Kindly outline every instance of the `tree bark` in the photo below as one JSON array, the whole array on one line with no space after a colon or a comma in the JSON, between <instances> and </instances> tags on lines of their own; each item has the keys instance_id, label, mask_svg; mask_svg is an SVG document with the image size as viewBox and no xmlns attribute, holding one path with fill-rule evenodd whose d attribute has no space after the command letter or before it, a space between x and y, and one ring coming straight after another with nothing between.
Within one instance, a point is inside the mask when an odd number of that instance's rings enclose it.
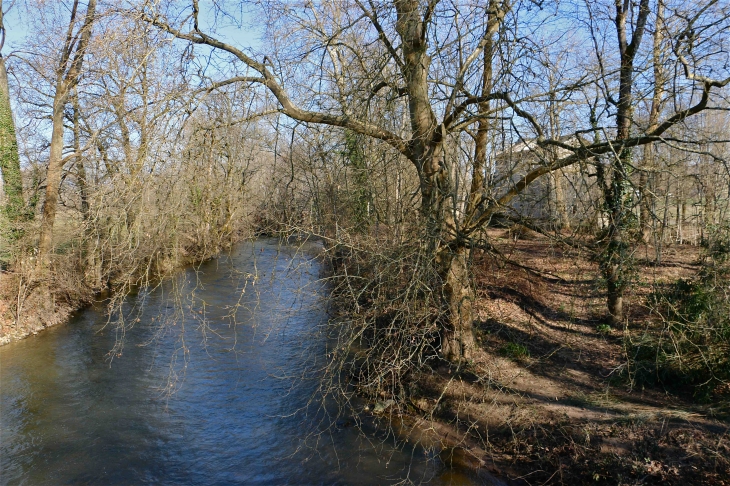
<instances>
[{"instance_id":1,"label":"tree bark","mask_svg":"<svg viewBox=\"0 0 730 486\"><path fill-rule=\"evenodd\" d=\"M649 174L653 167L653 155L652 151L653 147L650 143L643 148L643 166L639 176L639 180L638 187L640 211L639 219L642 242L647 243L651 240L652 226L651 224L652 214L651 210L653 194L649 187Z\"/></svg>"},{"instance_id":2,"label":"tree bark","mask_svg":"<svg viewBox=\"0 0 730 486\"><path fill-rule=\"evenodd\" d=\"M607 301L608 321L611 326L618 326L622 323L624 314L623 303L623 295L625 288L625 284L623 280L623 262L617 261L604 264L604 275L607 285Z\"/></svg>"},{"instance_id":3,"label":"tree bark","mask_svg":"<svg viewBox=\"0 0 730 486\"><path fill-rule=\"evenodd\" d=\"M64 129L64 109L68 94L67 90L61 89L56 92L53 105L52 126L49 161L46 177L46 188L43 209L43 215L39 240L39 261L40 269L47 270L50 264L50 257L53 246L53 230L57 208L61 180L64 163L63 159Z\"/></svg>"},{"instance_id":4,"label":"tree bark","mask_svg":"<svg viewBox=\"0 0 730 486\"><path fill-rule=\"evenodd\" d=\"M457 238L454 249L446 245L442 250L440 256L443 300L448 319L443 326L441 336L441 354L444 359L454 362L471 359L475 348L473 303L475 299L474 289L468 265L469 251ZM480 207L487 163L487 145L491 124L485 117L478 120L475 138L474 156L471 169L471 185L467 202L464 210L463 227L469 227L477 216ZM498 1L490 0L487 10L487 26L483 41L481 97L487 97L493 89L493 70L492 61L494 53L493 37L498 28L501 18ZM477 104L479 113L486 114L491 109L489 100Z\"/></svg>"},{"instance_id":5,"label":"tree bark","mask_svg":"<svg viewBox=\"0 0 730 486\"><path fill-rule=\"evenodd\" d=\"M88 188L84 160L81 156L81 145L80 140L81 136L80 117L80 111L77 94L75 95L73 106L73 123L74 145L74 150L76 154L76 173L77 183L79 188L80 206L81 213L84 221L88 221L89 216Z\"/></svg>"},{"instance_id":6,"label":"tree bark","mask_svg":"<svg viewBox=\"0 0 730 486\"><path fill-rule=\"evenodd\" d=\"M554 187L555 201L555 206L561 231L571 231L571 226L568 210L565 199L565 195L562 184L562 175L560 171L556 171L551 173L550 177Z\"/></svg>"},{"instance_id":7,"label":"tree bark","mask_svg":"<svg viewBox=\"0 0 730 486\"><path fill-rule=\"evenodd\" d=\"M445 359L453 362L457 362L470 359L475 347L475 341L473 327L473 303L475 298L474 289L471 281L468 263L468 249L462 245L452 250L449 246L443 248L439 257L441 267L442 287L442 299L447 317L442 325L441 342L441 356Z\"/></svg>"},{"instance_id":8,"label":"tree bark","mask_svg":"<svg viewBox=\"0 0 730 486\"><path fill-rule=\"evenodd\" d=\"M428 91L428 76L430 61L427 51L425 23L421 17L419 0L401 0L396 2L397 18L396 28L402 42L403 70L407 89L411 130L411 159L419 173L421 196L421 214L426 225L427 247L434 256L442 286L440 294L442 308L441 325L441 354L444 359L458 363L471 355L474 347L472 307L474 296L470 282L467 261L467 250L454 233L455 223L455 201L450 173L450 162L443 153L443 135L438 132L438 124L432 109Z\"/></svg>"}]
</instances>

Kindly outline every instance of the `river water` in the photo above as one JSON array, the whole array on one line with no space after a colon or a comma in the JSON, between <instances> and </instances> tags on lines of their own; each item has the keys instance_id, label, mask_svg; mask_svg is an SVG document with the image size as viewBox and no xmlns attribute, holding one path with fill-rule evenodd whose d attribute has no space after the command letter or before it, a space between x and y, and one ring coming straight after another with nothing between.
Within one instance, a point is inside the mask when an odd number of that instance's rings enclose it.
<instances>
[{"instance_id":1,"label":"river water","mask_svg":"<svg viewBox=\"0 0 730 486\"><path fill-rule=\"evenodd\" d=\"M68 324L0 348L0 484L190 484L194 485L263 484L391 484L399 482L442 484L472 484L480 481L468 473L448 469L435 454L409 445L394 447L394 439L358 429L346 416L334 414L331 405L325 406L316 391L327 340L322 329L327 320L320 270L312 247L281 246L277 240L264 239L238 246L232 253L188 270L153 291L130 296L125 307L126 330L109 325L101 306L85 309Z\"/></svg>"}]
</instances>

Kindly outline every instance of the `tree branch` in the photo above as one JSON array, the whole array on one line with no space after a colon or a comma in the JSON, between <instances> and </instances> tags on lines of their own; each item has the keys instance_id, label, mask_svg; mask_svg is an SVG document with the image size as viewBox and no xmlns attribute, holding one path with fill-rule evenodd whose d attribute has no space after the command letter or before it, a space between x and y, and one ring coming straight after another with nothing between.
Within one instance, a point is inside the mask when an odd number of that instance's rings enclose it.
<instances>
[{"instance_id":1,"label":"tree branch","mask_svg":"<svg viewBox=\"0 0 730 486\"><path fill-rule=\"evenodd\" d=\"M260 80L255 80L270 91L281 105L280 112L294 119L302 122L322 124L350 129L358 133L382 140L410 159L411 155L409 146L403 139L396 134L372 124L366 123L347 116L305 110L295 105L284 88L276 81L275 77L264 64L255 60L239 49L201 32L186 33L174 28L157 17L153 18L143 14L141 19L179 39L184 40L197 44L206 45L230 53L246 65L261 74Z\"/></svg>"}]
</instances>

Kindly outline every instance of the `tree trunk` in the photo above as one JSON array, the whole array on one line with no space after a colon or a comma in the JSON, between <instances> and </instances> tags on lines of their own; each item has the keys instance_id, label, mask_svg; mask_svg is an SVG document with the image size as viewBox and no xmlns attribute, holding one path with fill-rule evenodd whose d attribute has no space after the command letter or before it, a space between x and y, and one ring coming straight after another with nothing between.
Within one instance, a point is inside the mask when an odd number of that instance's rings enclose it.
<instances>
[{"instance_id":1,"label":"tree trunk","mask_svg":"<svg viewBox=\"0 0 730 486\"><path fill-rule=\"evenodd\" d=\"M714 223L714 219L716 204L716 199L717 189L713 183L708 189L706 193L704 204L704 208L703 221L704 230L703 235L707 233Z\"/></svg>"},{"instance_id":2,"label":"tree trunk","mask_svg":"<svg viewBox=\"0 0 730 486\"><path fill-rule=\"evenodd\" d=\"M84 160L81 156L81 145L80 140L81 136L80 113L78 102L77 94L74 94L73 103L73 119L74 151L78 154L76 158L76 178L79 190L80 206L81 215L85 224L84 237L84 256L86 263L84 269L84 278L87 285L92 289L101 290L102 286L101 267L101 263L98 254L98 238L97 231L92 229L89 199L89 187L86 174Z\"/></svg>"},{"instance_id":3,"label":"tree trunk","mask_svg":"<svg viewBox=\"0 0 730 486\"><path fill-rule=\"evenodd\" d=\"M66 103L72 91L76 86L80 77L85 52L91 36L91 32L95 18L96 0L89 0L83 25L74 36L74 28L77 22L78 0L74 0L67 35L66 43L58 64L52 113L52 130L49 159L46 180L46 188L39 242L38 267L39 273L42 277L48 272L53 246L53 233L64 161L63 156L64 134L64 112ZM75 43L76 48L74 53L73 48Z\"/></svg>"},{"instance_id":4,"label":"tree trunk","mask_svg":"<svg viewBox=\"0 0 730 486\"><path fill-rule=\"evenodd\" d=\"M631 153L629 149L625 149L614 162L612 180L605 198L610 212L609 217L607 244L601 260L601 266L607 286L607 304L608 320L611 325L616 326L622 322L623 316L623 294L627 284L626 268L628 264L628 245L626 241L625 228L630 209L627 204L626 185L627 181L626 166L630 164Z\"/></svg>"},{"instance_id":5,"label":"tree trunk","mask_svg":"<svg viewBox=\"0 0 730 486\"><path fill-rule=\"evenodd\" d=\"M565 196L562 184L561 172L553 172L549 175L554 186L555 201L555 205L560 226L561 231L570 231L571 227L570 220L566 203Z\"/></svg>"},{"instance_id":6,"label":"tree trunk","mask_svg":"<svg viewBox=\"0 0 730 486\"><path fill-rule=\"evenodd\" d=\"M8 81L4 58L0 54L0 169L2 174L5 197L5 203L4 212L11 226L10 235L12 239L19 237L22 230L19 225L24 218L24 205L22 176L20 166L18 148L13 117L10 103Z\"/></svg>"},{"instance_id":7,"label":"tree trunk","mask_svg":"<svg viewBox=\"0 0 730 486\"><path fill-rule=\"evenodd\" d=\"M53 230L56 214L63 168L64 120L64 110L67 94L66 89L59 89L54 99L52 123L52 131L49 160L46 178L46 188L43 209L43 215L39 240L39 257L38 261L39 269L44 273L49 267L53 244Z\"/></svg>"},{"instance_id":8,"label":"tree trunk","mask_svg":"<svg viewBox=\"0 0 730 486\"><path fill-rule=\"evenodd\" d=\"M643 167L639 175L639 182L638 187L640 210L639 222L641 231L641 238L644 243L649 243L652 230L651 220L652 194L648 187L649 176L648 172L652 166L652 145L650 144L644 147Z\"/></svg>"},{"instance_id":9,"label":"tree trunk","mask_svg":"<svg viewBox=\"0 0 730 486\"><path fill-rule=\"evenodd\" d=\"M88 221L89 217L88 188L86 177L86 173L83 159L80 154L81 152L81 145L80 141L81 137L80 114L80 110L78 102L78 96L75 92L73 99L73 130L74 140L73 144L76 155L76 167L77 183L79 188L80 208L84 222Z\"/></svg>"},{"instance_id":10,"label":"tree trunk","mask_svg":"<svg viewBox=\"0 0 730 486\"><path fill-rule=\"evenodd\" d=\"M608 321L610 325L618 327L621 323L623 318L623 294L624 286L621 280L622 267L619 264L610 263L604 271L607 284L607 301Z\"/></svg>"},{"instance_id":11,"label":"tree trunk","mask_svg":"<svg viewBox=\"0 0 730 486\"><path fill-rule=\"evenodd\" d=\"M629 256L626 231L632 212L630 203L629 178L629 171L632 166L632 148L623 147L612 162L611 184L603 184L604 193L610 216L606 246L600 257L602 270L607 284L607 309L609 322L614 325L623 321L623 294L628 284L627 260ZM616 140L620 142L629 138L631 128L634 60L640 46L649 13L649 0L641 0L631 41L628 40L626 22L629 12L628 5L616 2L616 15L615 19L621 59L619 74L619 97L616 114L617 126Z\"/></svg>"},{"instance_id":12,"label":"tree trunk","mask_svg":"<svg viewBox=\"0 0 730 486\"><path fill-rule=\"evenodd\" d=\"M411 134L410 157L419 175L421 196L421 215L426 226L426 246L434 256L441 282L440 296L443 313L440 319L442 342L442 356L448 360L458 362L470 355L474 346L472 314L473 292L468 277L466 250L456 239L454 232L455 222L454 189L450 175L450 162L443 154L443 137L433 112L428 90L428 75L430 63L424 31L426 27L421 18L420 4L419 0L400 0L395 3L397 14L396 29L402 41L403 63L403 72L407 89Z\"/></svg>"},{"instance_id":13,"label":"tree trunk","mask_svg":"<svg viewBox=\"0 0 730 486\"><path fill-rule=\"evenodd\" d=\"M443 248L437 262L440 266L442 281L442 299L445 313L445 317L441 332L441 356L448 361L457 362L470 359L473 354L475 343L473 328L473 313L474 291L469 274L468 261L468 251L465 247L461 246L453 250L447 247Z\"/></svg>"},{"instance_id":14,"label":"tree trunk","mask_svg":"<svg viewBox=\"0 0 730 486\"><path fill-rule=\"evenodd\" d=\"M654 91L649 116L649 123L647 131L652 132L658 127L659 116L664 92L663 88L664 74L661 57L662 49L664 13L664 0L657 0L657 15L653 37L653 48L652 55L653 59ZM649 183L649 175L654 169L654 144L647 144L644 148L644 158L638 188L640 204L640 221L641 235L643 242L648 243L651 237L652 227L650 221L652 217L651 210L653 203L653 192L648 189Z\"/></svg>"}]
</instances>

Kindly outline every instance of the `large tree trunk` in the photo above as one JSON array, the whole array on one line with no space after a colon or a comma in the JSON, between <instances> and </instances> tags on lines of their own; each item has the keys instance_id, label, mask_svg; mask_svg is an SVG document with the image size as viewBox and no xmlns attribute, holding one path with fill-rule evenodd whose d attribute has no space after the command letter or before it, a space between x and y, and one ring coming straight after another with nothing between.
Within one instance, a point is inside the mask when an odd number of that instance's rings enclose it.
<instances>
[{"instance_id":1,"label":"large tree trunk","mask_svg":"<svg viewBox=\"0 0 730 486\"><path fill-rule=\"evenodd\" d=\"M603 185L605 198L610 214L610 218L605 248L601 255L601 266L607 285L607 309L609 322L616 325L623 321L623 295L628 283L627 261L628 256L627 227L631 214L628 170L632 165L632 149L624 146L612 162L611 183ZM632 40L628 42L626 21L629 11L626 4L616 3L616 16L615 20L621 57L621 66L619 72L619 97L616 116L617 124L616 140L620 142L629 138L631 129L634 59L640 45L649 13L649 0L641 0L639 11L633 31Z\"/></svg>"},{"instance_id":2,"label":"large tree trunk","mask_svg":"<svg viewBox=\"0 0 730 486\"><path fill-rule=\"evenodd\" d=\"M411 159L419 173L421 196L421 215L426 226L427 249L433 254L442 285L440 295L443 313L440 319L442 343L442 356L446 359L457 362L467 358L471 354L474 344L472 315L473 291L469 283L466 250L456 239L453 188L449 170L450 162L443 154L443 140L432 108L428 90L428 75L430 62L420 8L419 0L398 0L396 6L398 15L396 28L402 41L403 63L403 72L409 98L409 111L411 130Z\"/></svg>"},{"instance_id":3,"label":"large tree trunk","mask_svg":"<svg viewBox=\"0 0 730 486\"><path fill-rule=\"evenodd\" d=\"M20 166L18 148L13 117L10 103L8 81L4 58L0 54L0 169L2 174L5 197L4 212L11 226L10 237L15 238L20 235L21 229L19 225L24 218L24 205L22 176Z\"/></svg>"},{"instance_id":4,"label":"large tree trunk","mask_svg":"<svg viewBox=\"0 0 730 486\"><path fill-rule=\"evenodd\" d=\"M411 158L419 175L421 194L421 214L426 226L428 248L433 253L442 285L440 294L443 313L441 317L441 353L443 358L455 362L468 359L474 351L473 318L474 291L470 279L468 260L468 248L458 227L468 227L477 215L483 190L489 123L487 118L479 119L475 145L475 154L472 169L471 189L464 208L461 226L457 212L457 186L451 175L452 162L444 153L444 137L434 115L429 94L428 78L430 59L427 53L426 24L421 17L421 2L417 0L397 0L395 4L398 16L396 27L402 42L403 69L409 100L409 110L411 129ZM481 93L484 97L492 92L492 60L494 48L492 37L497 31L504 13L496 0L491 0L487 9L487 26L482 47L483 71ZM479 111L489 113L489 101L479 102Z\"/></svg>"},{"instance_id":5,"label":"large tree trunk","mask_svg":"<svg viewBox=\"0 0 730 486\"><path fill-rule=\"evenodd\" d=\"M39 269L43 271L48 270L53 246L53 230L56 214L63 167L64 121L64 109L68 93L64 89L58 91L54 99L49 162L46 177L46 188L43 209L43 215L39 240Z\"/></svg>"},{"instance_id":6,"label":"large tree trunk","mask_svg":"<svg viewBox=\"0 0 730 486\"><path fill-rule=\"evenodd\" d=\"M443 285L442 294L443 304L447 318L441 333L441 355L444 359L454 362L470 359L475 348L473 304L475 299L474 288L470 277L469 260L469 250L461 243L456 240L456 247L444 246L439 256L440 272ZM491 125L489 119L483 118L478 121L471 175L471 185L464 212L463 226L469 226L477 216L483 192L484 176L487 160L487 145ZM481 96L490 94L493 87L493 75L492 60L494 53L494 45L492 37L498 28L500 19L496 0L491 0L487 10L487 25L482 56L482 75ZM490 101L485 101L478 104L479 112L486 114L490 109Z\"/></svg>"},{"instance_id":7,"label":"large tree trunk","mask_svg":"<svg viewBox=\"0 0 730 486\"><path fill-rule=\"evenodd\" d=\"M468 264L468 248L453 231L456 226L454 200L451 196L451 185L448 169L448 161L440 160L432 164L442 167L424 186L428 189L422 192L422 209L427 228L427 246L433 255L440 281L441 316L439 317L441 340L441 357L447 360L456 363L469 359L474 350L473 313L474 292L470 277L470 270Z\"/></svg>"},{"instance_id":8,"label":"large tree trunk","mask_svg":"<svg viewBox=\"0 0 730 486\"><path fill-rule=\"evenodd\" d=\"M630 210L627 206L626 181L626 165L630 163L630 149L622 151L613 163L613 169L611 177L611 184L605 187L606 204L609 209L609 220L607 230L606 245L600 260L601 268L607 287L607 302L608 322L612 325L619 325L623 319L623 295L627 284L626 275L627 258L626 225Z\"/></svg>"}]
</instances>

